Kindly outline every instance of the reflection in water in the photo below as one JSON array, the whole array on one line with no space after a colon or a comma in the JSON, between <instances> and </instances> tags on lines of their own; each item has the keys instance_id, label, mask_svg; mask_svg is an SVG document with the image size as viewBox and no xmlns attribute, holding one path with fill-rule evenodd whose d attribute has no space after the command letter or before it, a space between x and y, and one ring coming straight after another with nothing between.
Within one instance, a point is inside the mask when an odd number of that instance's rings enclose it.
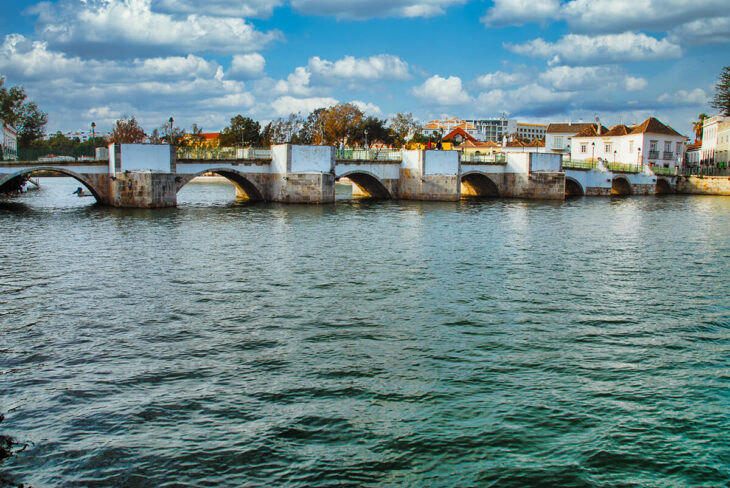
<instances>
[{"instance_id":1,"label":"reflection in water","mask_svg":"<svg viewBox=\"0 0 730 488\"><path fill-rule=\"evenodd\" d=\"M730 198L687 197L579 198L564 202L532 202L500 199L451 203L350 200L339 187L337 205L282 205L238 202L232 185L187 185L179 194L180 208L153 210L108 209L69 195L77 185L73 180L42 179L43 190L0 204L0 223L4 232L0 258L0 353L2 431L31 446L4 464L4 477L35 486L293 485L398 486L721 486L730 475L724 438L730 428L726 384L730 338Z\"/></svg>"}]
</instances>

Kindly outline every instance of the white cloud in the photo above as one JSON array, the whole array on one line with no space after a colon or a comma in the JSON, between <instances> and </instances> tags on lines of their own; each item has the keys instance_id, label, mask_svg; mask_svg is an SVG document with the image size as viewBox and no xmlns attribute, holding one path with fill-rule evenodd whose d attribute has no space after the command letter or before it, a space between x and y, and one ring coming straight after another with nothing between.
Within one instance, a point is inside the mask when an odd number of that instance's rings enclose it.
<instances>
[{"instance_id":1,"label":"white cloud","mask_svg":"<svg viewBox=\"0 0 730 488\"><path fill-rule=\"evenodd\" d=\"M523 113L543 116L558 113L563 113L576 96L576 92L566 91L556 91L534 83L522 86L514 90L507 90L497 89L481 93L477 98L477 106L482 110L490 112L506 111L513 114L518 113Z\"/></svg>"},{"instance_id":2,"label":"white cloud","mask_svg":"<svg viewBox=\"0 0 730 488\"><path fill-rule=\"evenodd\" d=\"M690 2L686 0L647 0L643 1L629 0L598 1L592 0L573 0L566 3L561 10L561 17L575 30L587 32L619 32L636 29L657 31L669 28L703 17L710 17L727 10L727 0L697 0Z\"/></svg>"},{"instance_id":3,"label":"white cloud","mask_svg":"<svg viewBox=\"0 0 730 488\"><path fill-rule=\"evenodd\" d=\"M539 78L541 82L559 90L583 90L598 89L602 90L613 89L619 86L623 89L631 91L643 90L648 82L644 79L625 75L619 66L601 67L592 66L588 67L555 66L540 74Z\"/></svg>"},{"instance_id":4,"label":"white cloud","mask_svg":"<svg viewBox=\"0 0 730 488\"><path fill-rule=\"evenodd\" d=\"M336 99L328 97L295 98L290 96L284 96L278 98L271 103L275 116L281 117L289 115L291 113L301 113L306 114L318 108L327 108L338 103Z\"/></svg>"},{"instance_id":5,"label":"white cloud","mask_svg":"<svg viewBox=\"0 0 730 488\"><path fill-rule=\"evenodd\" d=\"M263 56L257 53L252 53L250 54L238 54L233 56L230 69L227 74L231 75L237 79L253 79L263 77L265 65L265 60Z\"/></svg>"},{"instance_id":6,"label":"white cloud","mask_svg":"<svg viewBox=\"0 0 730 488\"><path fill-rule=\"evenodd\" d=\"M291 0L292 7L306 15L330 15L338 18L359 19L398 17L406 18L427 17L444 14L447 7L463 4L467 0L346 0Z\"/></svg>"},{"instance_id":7,"label":"white cloud","mask_svg":"<svg viewBox=\"0 0 730 488\"><path fill-rule=\"evenodd\" d=\"M494 0L494 5L488 9L486 13L481 20L485 25L489 27L493 26L520 25L531 22L542 22L549 19L554 19L559 15L560 5L560 0L534 0L530 1L520 0Z\"/></svg>"},{"instance_id":8,"label":"white cloud","mask_svg":"<svg viewBox=\"0 0 730 488\"><path fill-rule=\"evenodd\" d=\"M730 17L713 17L694 21L678 27L670 31L669 39L675 42L679 42L694 45L721 43L730 43Z\"/></svg>"},{"instance_id":9,"label":"white cloud","mask_svg":"<svg viewBox=\"0 0 730 488\"><path fill-rule=\"evenodd\" d=\"M356 58L352 56L346 56L342 59L333 62L316 57L311 58L308 63L308 68L310 72L324 78L337 78L355 80L405 80L410 78L408 63L393 55L383 54L366 58Z\"/></svg>"},{"instance_id":10,"label":"white cloud","mask_svg":"<svg viewBox=\"0 0 730 488\"><path fill-rule=\"evenodd\" d=\"M171 14L203 14L211 16L244 17L242 18L263 17L267 17L271 15L274 8L278 7L284 3L280 0L152 0L151 6L153 10Z\"/></svg>"},{"instance_id":11,"label":"white cloud","mask_svg":"<svg viewBox=\"0 0 730 488\"><path fill-rule=\"evenodd\" d=\"M268 82L266 82L261 84L263 90L270 91L276 94L284 95L289 94L304 96L312 94L312 88L310 84L311 73L304 67L297 67L294 72L288 75L287 80L280 80L274 84L273 89Z\"/></svg>"},{"instance_id":12,"label":"white cloud","mask_svg":"<svg viewBox=\"0 0 730 488\"><path fill-rule=\"evenodd\" d=\"M435 75L428 79L421 85L415 87L410 91L415 96L433 104L442 106L466 104L471 101L471 97L467 94L462 85L462 81L459 77L451 76L447 78L443 78L437 75Z\"/></svg>"},{"instance_id":13,"label":"white cloud","mask_svg":"<svg viewBox=\"0 0 730 488\"><path fill-rule=\"evenodd\" d=\"M520 72L508 73L501 71L496 71L496 72L483 75L479 77L475 80L475 84L482 89L487 89L498 88L522 84L528 82L530 76L528 73Z\"/></svg>"},{"instance_id":14,"label":"white cloud","mask_svg":"<svg viewBox=\"0 0 730 488\"><path fill-rule=\"evenodd\" d=\"M245 52L259 50L271 42L281 37L279 31L260 32L243 19L234 17L214 17L192 14L181 19L151 11L151 0L105 0L101 3L67 0L58 4L42 3L29 10L38 15L36 30L42 38L52 44L64 46L68 52L93 53L106 58L127 57L131 54L146 54L150 48L163 48L169 52L197 53L204 52Z\"/></svg>"},{"instance_id":15,"label":"white cloud","mask_svg":"<svg viewBox=\"0 0 730 488\"><path fill-rule=\"evenodd\" d=\"M672 94L666 93L657 98L658 102L672 106L697 105L704 105L708 102L709 98L703 90L698 88L690 91L684 90L680 90Z\"/></svg>"},{"instance_id":16,"label":"white cloud","mask_svg":"<svg viewBox=\"0 0 730 488\"><path fill-rule=\"evenodd\" d=\"M626 32L621 34L602 35L593 37L584 35L569 34L554 42L547 42L540 38L516 45L510 44L505 44L506 48L516 53L534 57L540 57L548 59L551 65L562 64L597 64L595 65L668 59L681 57L682 51L680 46L671 42L666 38L659 40L641 33Z\"/></svg>"},{"instance_id":17,"label":"white cloud","mask_svg":"<svg viewBox=\"0 0 730 488\"><path fill-rule=\"evenodd\" d=\"M355 100L350 102L351 104L355 106L363 112L368 115L376 116L382 114L382 110L378 106L373 104Z\"/></svg>"}]
</instances>

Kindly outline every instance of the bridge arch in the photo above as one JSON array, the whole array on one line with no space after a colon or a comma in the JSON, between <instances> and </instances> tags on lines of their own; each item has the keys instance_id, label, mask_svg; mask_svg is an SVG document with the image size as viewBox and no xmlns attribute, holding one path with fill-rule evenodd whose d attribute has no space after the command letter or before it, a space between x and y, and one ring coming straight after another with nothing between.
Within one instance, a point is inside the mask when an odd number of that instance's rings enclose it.
<instances>
[{"instance_id":1,"label":"bridge arch","mask_svg":"<svg viewBox=\"0 0 730 488\"><path fill-rule=\"evenodd\" d=\"M379 178L373 174L367 171L358 170L354 170L338 176L336 180L345 177L352 181L358 187L365 198L384 199L393 199L392 194Z\"/></svg>"},{"instance_id":2,"label":"bridge arch","mask_svg":"<svg viewBox=\"0 0 730 488\"><path fill-rule=\"evenodd\" d=\"M499 197L499 189L497 185L490 177L483 173L478 171L471 171L461 175L461 191L462 197Z\"/></svg>"},{"instance_id":3,"label":"bridge arch","mask_svg":"<svg viewBox=\"0 0 730 488\"><path fill-rule=\"evenodd\" d=\"M655 194L669 194L674 193L671 183L667 179L663 178L657 178L655 189Z\"/></svg>"},{"instance_id":4,"label":"bridge arch","mask_svg":"<svg viewBox=\"0 0 730 488\"><path fill-rule=\"evenodd\" d=\"M196 174L188 176L178 182L176 190L178 192L187 184L195 178L206 173L213 173L229 180L236 187L236 196L242 198L254 201L264 201L263 192L244 174L229 168L214 168L207 169Z\"/></svg>"},{"instance_id":5,"label":"bridge arch","mask_svg":"<svg viewBox=\"0 0 730 488\"><path fill-rule=\"evenodd\" d=\"M632 195L633 193L632 185L625 176L615 176L612 182L611 195Z\"/></svg>"},{"instance_id":6,"label":"bridge arch","mask_svg":"<svg viewBox=\"0 0 730 488\"><path fill-rule=\"evenodd\" d=\"M571 177L566 176L565 181L565 197L575 197L584 196L585 192L583 186L575 179Z\"/></svg>"},{"instance_id":7,"label":"bridge arch","mask_svg":"<svg viewBox=\"0 0 730 488\"><path fill-rule=\"evenodd\" d=\"M13 190L20 186L24 178L32 176L39 173L56 173L73 178L87 188L95 199L97 203L104 203L104 196L107 193L101 191L98 187L83 176L77 173L64 168L49 166L41 166L21 170L4 178L0 178L0 193L5 193Z\"/></svg>"}]
</instances>

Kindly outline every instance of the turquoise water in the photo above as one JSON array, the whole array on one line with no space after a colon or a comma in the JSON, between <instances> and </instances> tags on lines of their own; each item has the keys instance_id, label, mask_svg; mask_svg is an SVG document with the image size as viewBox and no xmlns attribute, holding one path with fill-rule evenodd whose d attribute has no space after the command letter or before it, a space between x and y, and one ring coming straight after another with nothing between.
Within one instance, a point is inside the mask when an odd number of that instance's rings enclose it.
<instances>
[{"instance_id":1,"label":"turquoise water","mask_svg":"<svg viewBox=\"0 0 730 488\"><path fill-rule=\"evenodd\" d=\"M132 210L98 208L68 194L77 186L71 179L45 179L42 189L0 205L0 225L4 231L0 257L0 411L7 416L0 429L29 447L0 466L0 478L34 486L601 486L727 486L730 472L730 198L683 196L579 199L560 202L501 200L456 203L362 202L343 200L328 206L237 204L228 185L188 185L181 193L178 209Z\"/></svg>"}]
</instances>

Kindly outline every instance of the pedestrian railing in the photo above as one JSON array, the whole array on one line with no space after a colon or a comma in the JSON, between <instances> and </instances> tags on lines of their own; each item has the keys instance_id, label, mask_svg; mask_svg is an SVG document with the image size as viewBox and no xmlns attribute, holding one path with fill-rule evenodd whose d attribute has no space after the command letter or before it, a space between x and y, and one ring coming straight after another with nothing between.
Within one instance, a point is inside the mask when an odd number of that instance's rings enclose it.
<instances>
[{"instance_id":1,"label":"pedestrian railing","mask_svg":"<svg viewBox=\"0 0 730 488\"><path fill-rule=\"evenodd\" d=\"M609 162L605 164L609 170L614 172L633 173L639 173L643 171L643 165L631 164L616 162Z\"/></svg>"},{"instance_id":2,"label":"pedestrian railing","mask_svg":"<svg viewBox=\"0 0 730 488\"><path fill-rule=\"evenodd\" d=\"M662 176L675 176L676 174L677 168L675 167L666 168L664 167L652 166L650 168L655 175Z\"/></svg>"},{"instance_id":3,"label":"pedestrian railing","mask_svg":"<svg viewBox=\"0 0 730 488\"><path fill-rule=\"evenodd\" d=\"M335 156L337 160L346 160L381 161L402 161L402 152L399 150L386 149L382 150L372 149L368 150L364 149L338 149Z\"/></svg>"},{"instance_id":4,"label":"pedestrian railing","mask_svg":"<svg viewBox=\"0 0 730 488\"><path fill-rule=\"evenodd\" d=\"M588 170L597 168L597 161L593 160L576 160L564 159L562 162L562 167L565 169L571 169Z\"/></svg>"},{"instance_id":5,"label":"pedestrian railing","mask_svg":"<svg viewBox=\"0 0 730 488\"><path fill-rule=\"evenodd\" d=\"M461 153L461 163L471 163L494 164L506 164L506 154L502 153L487 154Z\"/></svg>"},{"instance_id":6,"label":"pedestrian railing","mask_svg":"<svg viewBox=\"0 0 730 488\"><path fill-rule=\"evenodd\" d=\"M680 174L684 176L730 176L730 169L726 167L704 166L695 166L693 167L686 167L681 169Z\"/></svg>"},{"instance_id":7,"label":"pedestrian railing","mask_svg":"<svg viewBox=\"0 0 730 488\"><path fill-rule=\"evenodd\" d=\"M189 147L180 147L177 151L177 158L181 160L260 160L271 159L271 150L263 148L239 148L229 147L211 148Z\"/></svg>"}]
</instances>

